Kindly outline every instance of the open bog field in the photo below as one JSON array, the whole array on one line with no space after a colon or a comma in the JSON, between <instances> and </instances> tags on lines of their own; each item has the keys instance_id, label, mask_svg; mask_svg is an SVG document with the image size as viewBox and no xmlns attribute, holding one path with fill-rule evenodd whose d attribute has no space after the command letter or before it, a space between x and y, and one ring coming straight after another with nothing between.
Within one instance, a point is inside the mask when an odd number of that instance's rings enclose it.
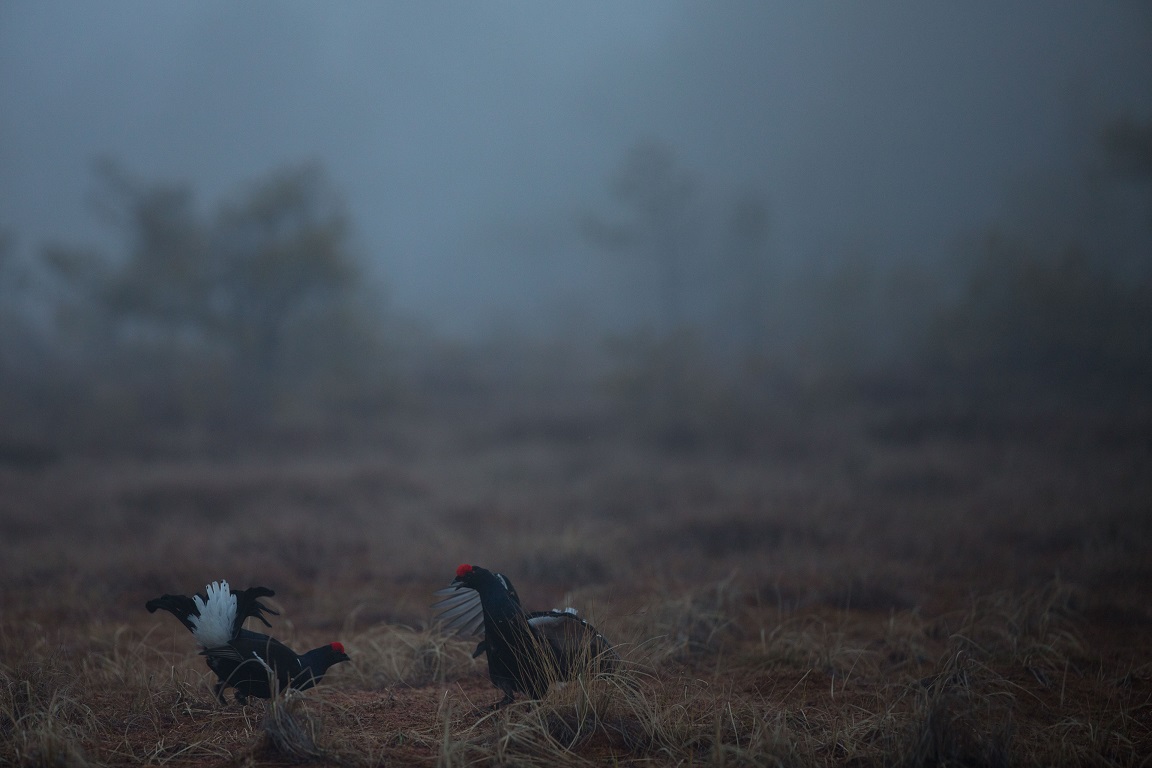
<instances>
[{"instance_id":1,"label":"open bog field","mask_svg":"<svg viewBox=\"0 0 1152 768\"><path fill-rule=\"evenodd\" d=\"M1057 2L407 2L281 3L0 0L0 766L549 768L553 766L867 768L1152 767L1152 0ZM326 668L321 684L275 697L267 673L297 664L296 684ZM493 631L485 640L448 629L474 621L482 594ZM231 663L245 701L215 695ZM189 633L191 595L216 594ZM437 596L457 575L466 592Z\"/></svg>"},{"instance_id":2,"label":"open bog field","mask_svg":"<svg viewBox=\"0 0 1152 768\"><path fill-rule=\"evenodd\" d=\"M988 424L917 408L848 401L768 420L754 449L733 452L706 445L672 450L626 435L604 418L470 415L421 419L372 448L347 453L284 452L275 458L65 460L0 468L0 765L337 765L1148 765L1152 741L1152 414L1060 411ZM447 637L430 625L432 592L448 583L462 561L507 573L529 609L574 605L618 646L626 665L611 676L555 686L546 699L487 711L500 696L471 654L475 641ZM166 613L147 614L143 603L166 592L190 594L219 579L276 589L272 634L299 651L340 639L353 660L334 668L320 687L281 701L218 705L191 635Z\"/></svg>"}]
</instances>

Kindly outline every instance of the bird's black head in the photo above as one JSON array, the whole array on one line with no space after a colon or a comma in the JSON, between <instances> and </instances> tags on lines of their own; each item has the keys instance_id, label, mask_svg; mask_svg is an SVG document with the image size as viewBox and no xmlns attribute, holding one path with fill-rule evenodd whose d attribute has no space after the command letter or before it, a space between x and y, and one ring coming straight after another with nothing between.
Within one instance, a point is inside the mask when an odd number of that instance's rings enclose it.
<instances>
[{"instance_id":1,"label":"bird's black head","mask_svg":"<svg viewBox=\"0 0 1152 768\"><path fill-rule=\"evenodd\" d=\"M339 642L332 642L328 646L332 660L331 663L333 664L349 660L349 656L346 653L343 644Z\"/></svg>"},{"instance_id":2,"label":"bird's black head","mask_svg":"<svg viewBox=\"0 0 1152 768\"><path fill-rule=\"evenodd\" d=\"M330 667L336 664L350 660L345 651L343 644L339 642L333 642L307 652L299 657L299 663L306 672L299 675L304 680L294 680L292 686L301 690L308 688L320 681Z\"/></svg>"},{"instance_id":3,"label":"bird's black head","mask_svg":"<svg viewBox=\"0 0 1152 768\"><path fill-rule=\"evenodd\" d=\"M482 595L493 596L500 594L505 594L515 603L519 606L520 601L515 589L508 578L500 573L493 572L478 566L463 564L457 568L455 580L451 584L456 590L469 589L474 590Z\"/></svg>"},{"instance_id":4,"label":"bird's black head","mask_svg":"<svg viewBox=\"0 0 1152 768\"><path fill-rule=\"evenodd\" d=\"M302 664L312 670L318 681L325 671L333 665L351 660L345 652L343 644L339 642L333 642L308 652L299 658Z\"/></svg>"},{"instance_id":5,"label":"bird's black head","mask_svg":"<svg viewBox=\"0 0 1152 768\"><path fill-rule=\"evenodd\" d=\"M486 577L490 575L490 572L483 568L467 564L461 564L456 571L456 578L451 584L459 588L463 587L475 589Z\"/></svg>"}]
</instances>

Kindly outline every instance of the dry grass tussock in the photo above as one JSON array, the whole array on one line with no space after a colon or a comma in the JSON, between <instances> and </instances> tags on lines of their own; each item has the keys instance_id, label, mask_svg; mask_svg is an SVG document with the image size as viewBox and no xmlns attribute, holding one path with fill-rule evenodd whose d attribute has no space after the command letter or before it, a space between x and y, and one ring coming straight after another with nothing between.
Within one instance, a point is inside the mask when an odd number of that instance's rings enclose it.
<instances>
[{"instance_id":1,"label":"dry grass tussock","mask_svg":"<svg viewBox=\"0 0 1152 768\"><path fill-rule=\"evenodd\" d=\"M493 428L459 441L448 428L412 435L407 450L349 461L306 459L251 466L167 463L148 466L66 463L34 470L0 468L0 765L428 765L830 766L1145 765L1152 750L1152 612L1152 532L1147 521L1152 472L1145 448L1128 443L1082 447L1017 437L917 434L918 449L835 414L812 428L820 448L784 455L665 454L608 439L555 441ZM507 572L529 609L574 606L616 645L620 662L552 685L545 698L491 710L498 696L472 638L449 637L430 624L432 596L464 561ZM272 634L299 651L340 639L351 656L314 689L244 706L214 701L211 676L187 631L168 616L148 615L143 602L165 592L189 592L219 578L277 589Z\"/></svg>"}]
</instances>

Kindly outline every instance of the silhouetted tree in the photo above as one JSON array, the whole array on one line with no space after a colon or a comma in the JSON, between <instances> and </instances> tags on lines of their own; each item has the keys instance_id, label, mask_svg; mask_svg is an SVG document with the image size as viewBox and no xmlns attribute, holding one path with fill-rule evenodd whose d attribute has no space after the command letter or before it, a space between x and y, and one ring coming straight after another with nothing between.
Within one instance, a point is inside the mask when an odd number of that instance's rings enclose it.
<instances>
[{"instance_id":1,"label":"silhouetted tree","mask_svg":"<svg viewBox=\"0 0 1152 768\"><path fill-rule=\"evenodd\" d=\"M696 189L695 178L678 166L673 149L654 141L642 141L630 151L611 184L612 194L621 206L625 219L615 221L589 216L584 221L585 235L598 246L618 252L624 251L647 261L653 270L655 291L662 329L667 336L683 328L687 288L687 243L689 221L688 210Z\"/></svg>"},{"instance_id":2,"label":"silhouetted tree","mask_svg":"<svg viewBox=\"0 0 1152 768\"><path fill-rule=\"evenodd\" d=\"M353 388L368 386L366 371L379 363L362 295L359 264L349 249L346 208L317 165L281 169L254 183L211 216L201 214L187 185L141 182L109 162L99 166L97 202L104 216L124 237L125 253L114 258L83 248L52 246L41 253L58 307L57 326L73 358L83 364L93 387L120 398L128 421L135 417L152 427L216 423L242 428L268 426L281 413L323 409L325 398L345 401Z\"/></svg>"},{"instance_id":3,"label":"silhouetted tree","mask_svg":"<svg viewBox=\"0 0 1152 768\"><path fill-rule=\"evenodd\" d=\"M121 231L125 237L126 253L122 262L107 264L106 285L96 291L120 333L153 336L167 341L187 335L203 337L210 321L208 297L211 285L208 225L196 210L192 190L184 184L145 183L131 177L112 161L102 161L97 168L98 189L96 202L108 222Z\"/></svg>"},{"instance_id":4,"label":"silhouetted tree","mask_svg":"<svg viewBox=\"0 0 1152 768\"><path fill-rule=\"evenodd\" d=\"M950 379L995 388L1012 388L1033 393L1041 389L1051 392L1097 397L1103 392L1145 391L1152 382L1152 303L1148 284L1131 284L1119 278L1080 248L1070 247L1056 254L1038 252L1017 242L993 234L975 256L964 292L956 305L940 315L933 336L932 355L945 363Z\"/></svg>"},{"instance_id":5,"label":"silhouetted tree","mask_svg":"<svg viewBox=\"0 0 1152 768\"><path fill-rule=\"evenodd\" d=\"M277 172L256 184L246 196L222 208L212 235L213 272L209 296L214 329L238 358L249 380L250 395L272 393L274 384L290 373L284 368L292 351L286 347L330 315L348 301L360 277L358 265L350 256L347 243L348 225L342 202L335 195L318 167L311 165Z\"/></svg>"}]
</instances>

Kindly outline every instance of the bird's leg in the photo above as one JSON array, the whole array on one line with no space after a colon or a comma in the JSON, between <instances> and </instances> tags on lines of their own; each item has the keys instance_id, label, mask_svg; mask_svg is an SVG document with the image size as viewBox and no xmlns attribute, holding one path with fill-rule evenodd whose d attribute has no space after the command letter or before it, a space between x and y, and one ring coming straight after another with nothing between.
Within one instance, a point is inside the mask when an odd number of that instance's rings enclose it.
<instances>
[{"instance_id":1,"label":"bird's leg","mask_svg":"<svg viewBox=\"0 0 1152 768\"><path fill-rule=\"evenodd\" d=\"M221 705L227 703L224 697L223 692L226 686L225 681L218 681L214 688L215 697Z\"/></svg>"}]
</instances>

